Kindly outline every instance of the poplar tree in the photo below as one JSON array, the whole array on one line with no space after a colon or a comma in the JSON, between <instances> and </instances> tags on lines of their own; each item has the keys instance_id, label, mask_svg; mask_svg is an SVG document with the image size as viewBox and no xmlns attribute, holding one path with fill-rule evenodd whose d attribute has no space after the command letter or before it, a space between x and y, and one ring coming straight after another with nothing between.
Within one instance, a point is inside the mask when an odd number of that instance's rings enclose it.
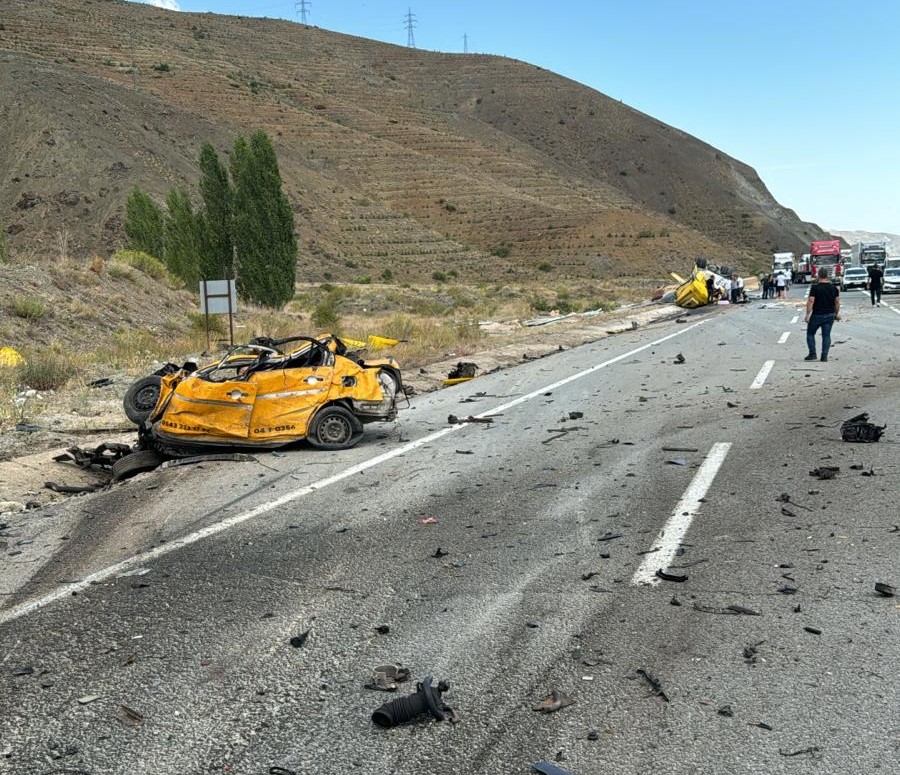
<instances>
[{"instance_id":1,"label":"poplar tree","mask_svg":"<svg viewBox=\"0 0 900 775\"><path fill-rule=\"evenodd\" d=\"M181 279L186 287L193 290L198 287L198 282L201 278L201 268L199 260L199 249L200 239L198 219L193 210L188 194L184 189L174 188L169 191L166 202L168 211L165 217L165 263L171 273Z\"/></svg>"},{"instance_id":2,"label":"poplar tree","mask_svg":"<svg viewBox=\"0 0 900 775\"><path fill-rule=\"evenodd\" d=\"M162 260L164 256L164 221L162 209L146 193L136 186L129 195L126 204L126 217L124 225L124 229L128 239L127 248L140 251Z\"/></svg>"},{"instance_id":3,"label":"poplar tree","mask_svg":"<svg viewBox=\"0 0 900 775\"><path fill-rule=\"evenodd\" d=\"M234 247L232 233L232 190L227 171L211 144L207 142L202 145L199 162L201 175L199 185L204 207L198 214L200 237L200 276L206 279L232 279L234 275Z\"/></svg>"},{"instance_id":4,"label":"poplar tree","mask_svg":"<svg viewBox=\"0 0 900 775\"><path fill-rule=\"evenodd\" d=\"M231 173L234 189L232 225L238 265L238 287L242 296L261 305L280 309L293 297L297 257L297 246L294 230L293 212L284 193L276 156L269 137L261 130L251 136L249 144L241 135L236 139L230 159Z\"/></svg>"}]
</instances>

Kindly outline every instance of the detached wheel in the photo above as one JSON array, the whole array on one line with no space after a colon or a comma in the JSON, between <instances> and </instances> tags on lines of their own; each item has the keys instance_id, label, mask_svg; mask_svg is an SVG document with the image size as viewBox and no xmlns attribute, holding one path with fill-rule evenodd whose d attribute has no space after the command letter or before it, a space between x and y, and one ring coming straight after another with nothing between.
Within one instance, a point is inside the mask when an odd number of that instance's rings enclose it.
<instances>
[{"instance_id":1,"label":"detached wheel","mask_svg":"<svg viewBox=\"0 0 900 775\"><path fill-rule=\"evenodd\" d=\"M162 455L153 450L141 450L125 456L114 463L112 467L112 482L121 481L142 472L153 470L159 466L165 459Z\"/></svg>"},{"instance_id":2,"label":"detached wheel","mask_svg":"<svg viewBox=\"0 0 900 775\"><path fill-rule=\"evenodd\" d=\"M129 387L123 399L123 407L126 415L133 423L140 425L147 420L155 407L161 393L161 377L157 375L149 375L138 380Z\"/></svg>"},{"instance_id":3,"label":"detached wheel","mask_svg":"<svg viewBox=\"0 0 900 775\"><path fill-rule=\"evenodd\" d=\"M332 405L322 409L314 416L307 433L307 440L314 446L321 449L332 450L348 449L356 445L362 437L362 425L356 417L348 410L342 406Z\"/></svg>"}]
</instances>

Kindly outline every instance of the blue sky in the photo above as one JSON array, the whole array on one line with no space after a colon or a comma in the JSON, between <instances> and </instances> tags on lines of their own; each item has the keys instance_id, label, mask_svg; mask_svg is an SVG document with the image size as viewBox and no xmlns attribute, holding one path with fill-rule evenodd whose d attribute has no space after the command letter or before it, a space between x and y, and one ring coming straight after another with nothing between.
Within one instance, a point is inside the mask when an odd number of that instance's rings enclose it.
<instances>
[{"instance_id":1,"label":"blue sky","mask_svg":"<svg viewBox=\"0 0 900 775\"><path fill-rule=\"evenodd\" d=\"M900 1L885 0L557 0L307 0L308 22L323 28L401 45L408 43L404 17L410 8L415 17L414 40L419 49L463 52L465 34L469 51L514 57L567 76L698 137L755 168L779 202L828 229L900 232L900 59L894 46L900 26ZM299 19L296 0L138 0L179 10Z\"/></svg>"}]
</instances>

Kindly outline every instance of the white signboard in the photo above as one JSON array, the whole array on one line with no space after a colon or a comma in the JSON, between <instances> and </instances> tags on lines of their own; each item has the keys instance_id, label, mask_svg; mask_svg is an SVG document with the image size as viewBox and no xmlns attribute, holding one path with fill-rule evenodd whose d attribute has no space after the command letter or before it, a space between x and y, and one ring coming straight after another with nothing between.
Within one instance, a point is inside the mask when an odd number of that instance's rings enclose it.
<instances>
[{"instance_id":1,"label":"white signboard","mask_svg":"<svg viewBox=\"0 0 900 775\"><path fill-rule=\"evenodd\" d=\"M237 304L236 285L234 280L201 280L199 284L200 296L200 313L205 314L233 314L237 312Z\"/></svg>"}]
</instances>

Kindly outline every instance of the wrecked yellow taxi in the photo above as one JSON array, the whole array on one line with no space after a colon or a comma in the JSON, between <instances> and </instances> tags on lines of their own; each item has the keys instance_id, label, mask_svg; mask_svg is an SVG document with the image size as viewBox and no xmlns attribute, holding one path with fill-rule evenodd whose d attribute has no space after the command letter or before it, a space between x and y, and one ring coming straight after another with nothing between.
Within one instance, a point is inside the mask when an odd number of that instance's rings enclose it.
<instances>
[{"instance_id":1,"label":"wrecked yellow taxi","mask_svg":"<svg viewBox=\"0 0 900 775\"><path fill-rule=\"evenodd\" d=\"M140 427L140 448L155 450L165 455L180 456L226 448L276 448L304 440L321 449L349 449L361 440L365 423L395 420L399 397L406 397L399 367L394 359L360 360L338 336L318 337L296 336L278 340L260 339L231 348L217 363L200 368L190 363L173 372L159 375L159 394L154 406Z\"/></svg>"}]
</instances>

